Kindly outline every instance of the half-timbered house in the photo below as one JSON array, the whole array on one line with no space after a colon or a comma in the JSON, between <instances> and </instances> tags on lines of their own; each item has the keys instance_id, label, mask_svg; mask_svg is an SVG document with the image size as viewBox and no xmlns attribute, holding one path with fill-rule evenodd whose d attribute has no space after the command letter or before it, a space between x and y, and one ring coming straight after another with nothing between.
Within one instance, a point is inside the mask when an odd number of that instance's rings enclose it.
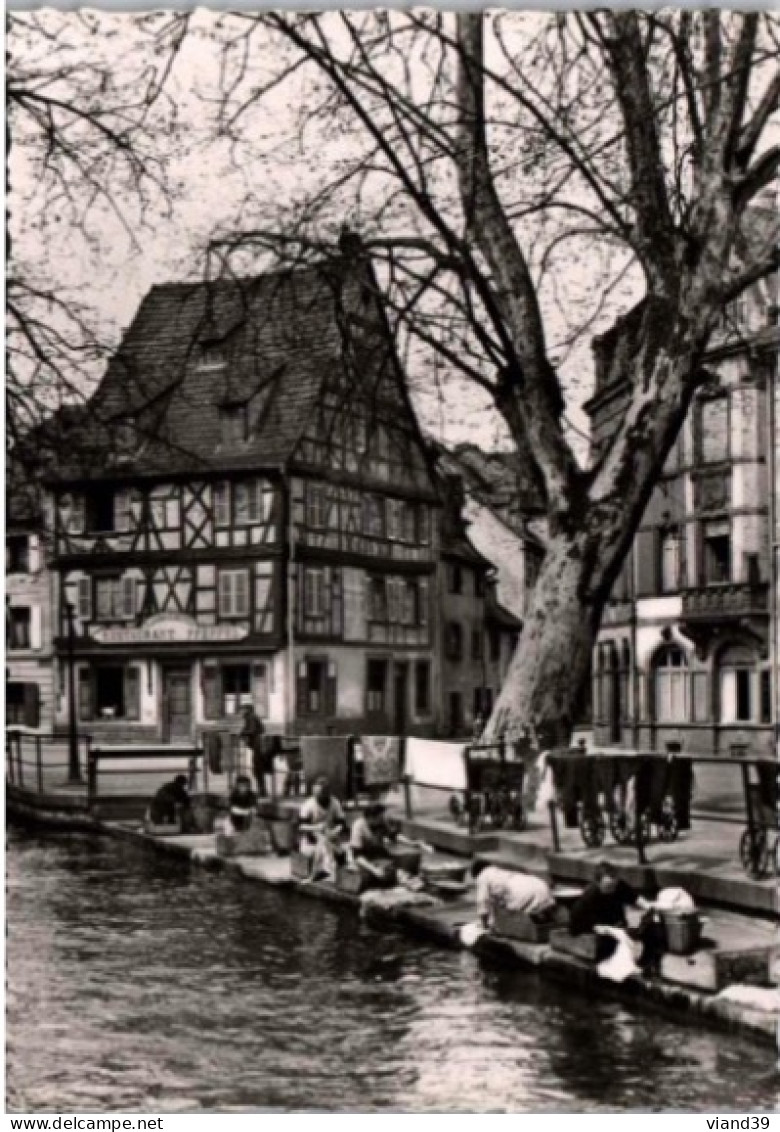
<instances>
[{"instance_id":1,"label":"half-timbered house","mask_svg":"<svg viewBox=\"0 0 780 1132\"><path fill-rule=\"evenodd\" d=\"M53 483L56 563L59 580L59 657L65 657L69 606L78 668L79 725L90 732L142 739L182 739L235 718L247 702L275 729L314 733L334 730L432 731L434 724L433 574L437 557L437 493L370 266L363 260L342 260L250 279L156 286L148 293L91 402L88 452L61 469Z\"/></svg>"}]
</instances>

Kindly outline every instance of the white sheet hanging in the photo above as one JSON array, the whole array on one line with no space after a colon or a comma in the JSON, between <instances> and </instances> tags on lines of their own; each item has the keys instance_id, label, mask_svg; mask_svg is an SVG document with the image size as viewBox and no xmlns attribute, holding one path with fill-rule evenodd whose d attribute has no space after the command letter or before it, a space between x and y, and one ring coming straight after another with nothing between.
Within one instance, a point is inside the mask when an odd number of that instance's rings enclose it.
<instances>
[{"instance_id":1,"label":"white sheet hanging","mask_svg":"<svg viewBox=\"0 0 780 1132\"><path fill-rule=\"evenodd\" d=\"M415 738L409 738L406 747L406 772L415 784L453 790L466 790L465 744Z\"/></svg>"}]
</instances>

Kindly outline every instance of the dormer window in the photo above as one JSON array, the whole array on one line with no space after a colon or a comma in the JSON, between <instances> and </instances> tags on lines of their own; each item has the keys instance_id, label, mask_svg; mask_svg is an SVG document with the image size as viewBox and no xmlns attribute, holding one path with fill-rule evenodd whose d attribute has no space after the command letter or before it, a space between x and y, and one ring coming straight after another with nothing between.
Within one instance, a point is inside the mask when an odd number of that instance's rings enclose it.
<instances>
[{"instance_id":1,"label":"dormer window","mask_svg":"<svg viewBox=\"0 0 780 1132\"><path fill-rule=\"evenodd\" d=\"M248 438L249 433L248 424L248 409L246 404L238 404L222 405L219 410L222 442L225 446L238 443L244 443Z\"/></svg>"},{"instance_id":2,"label":"dormer window","mask_svg":"<svg viewBox=\"0 0 780 1132\"><path fill-rule=\"evenodd\" d=\"M207 370L220 370L226 367L227 363L227 351L224 343L218 342L205 342L200 347L200 354L198 360L198 369L202 371Z\"/></svg>"}]
</instances>

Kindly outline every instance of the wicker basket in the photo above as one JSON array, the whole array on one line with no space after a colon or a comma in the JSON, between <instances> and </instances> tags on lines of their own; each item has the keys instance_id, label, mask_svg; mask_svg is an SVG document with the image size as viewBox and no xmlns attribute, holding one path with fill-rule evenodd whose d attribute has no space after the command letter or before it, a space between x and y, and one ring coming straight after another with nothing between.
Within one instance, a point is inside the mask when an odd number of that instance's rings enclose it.
<instances>
[{"instance_id":1,"label":"wicker basket","mask_svg":"<svg viewBox=\"0 0 780 1132\"><path fill-rule=\"evenodd\" d=\"M516 940L531 943L547 943L550 938L550 934L553 924L549 922L539 923L524 913L498 907L495 912L493 929L496 934Z\"/></svg>"}]
</instances>

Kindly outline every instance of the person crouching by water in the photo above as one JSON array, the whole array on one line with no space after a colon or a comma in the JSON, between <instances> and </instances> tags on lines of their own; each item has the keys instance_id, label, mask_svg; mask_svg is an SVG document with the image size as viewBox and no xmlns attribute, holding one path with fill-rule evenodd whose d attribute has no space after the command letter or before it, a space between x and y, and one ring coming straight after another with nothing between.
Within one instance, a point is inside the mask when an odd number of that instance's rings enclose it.
<instances>
[{"instance_id":1,"label":"person crouching by water","mask_svg":"<svg viewBox=\"0 0 780 1132\"><path fill-rule=\"evenodd\" d=\"M543 879L530 874L504 869L484 861L476 861L472 867L472 875L477 881L476 893L478 914L483 928L493 928L496 909L500 907L507 911L523 913L536 922L543 923L548 922L554 917L555 901L550 887Z\"/></svg>"},{"instance_id":2,"label":"person crouching by water","mask_svg":"<svg viewBox=\"0 0 780 1132\"><path fill-rule=\"evenodd\" d=\"M240 775L236 778L234 786L229 797L229 818L233 831L237 833L246 832L251 827L252 817L257 808L258 800L257 794L252 790L251 781L248 775Z\"/></svg>"},{"instance_id":3,"label":"person crouching by water","mask_svg":"<svg viewBox=\"0 0 780 1132\"><path fill-rule=\"evenodd\" d=\"M179 824L182 832L189 832L194 828L195 822L189 790L187 776L179 774L170 782L159 788L152 800L149 807L149 820L156 825L170 825Z\"/></svg>"},{"instance_id":4,"label":"person crouching by water","mask_svg":"<svg viewBox=\"0 0 780 1132\"><path fill-rule=\"evenodd\" d=\"M653 911L653 904L640 895L618 875L616 868L609 861L602 861L597 864L593 881L573 905L570 914L570 934L577 936L591 931L599 936L597 961L602 962L610 958L618 947L618 938L612 934L613 930L624 931L642 944L641 968L647 973L655 973L664 947L664 932ZM629 931L626 914L627 907L636 907L646 913L638 927Z\"/></svg>"},{"instance_id":5,"label":"person crouching by water","mask_svg":"<svg viewBox=\"0 0 780 1132\"><path fill-rule=\"evenodd\" d=\"M301 806L298 820L299 852L310 860L309 880L334 879L337 865L346 856L342 841L346 828L346 821L341 804L331 793L330 785L326 777L320 777L314 783L312 795Z\"/></svg>"}]
</instances>

